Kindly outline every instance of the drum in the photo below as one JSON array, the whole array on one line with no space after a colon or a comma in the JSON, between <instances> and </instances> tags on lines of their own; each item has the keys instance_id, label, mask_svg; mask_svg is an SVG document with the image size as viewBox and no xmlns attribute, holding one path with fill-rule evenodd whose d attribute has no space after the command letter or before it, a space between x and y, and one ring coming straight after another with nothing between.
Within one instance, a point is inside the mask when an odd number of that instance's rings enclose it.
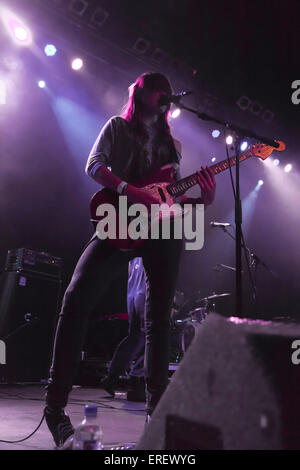
<instances>
[{"instance_id":1,"label":"drum","mask_svg":"<svg viewBox=\"0 0 300 470\"><path fill-rule=\"evenodd\" d=\"M183 353L181 344L182 340L182 336L185 324L180 323L176 322L171 323L170 334L170 347L169 362L172 363L179 363L183 356Z\"/></svg>"},{"instance_id":2,"label":"drum","mask_svg":"<svg viewBox=\"0 0 300 470\"><path fill-rule=\"evenodd\" d=\"M181 340L181 346L183 353L185 353L192 342L194 338L196 333L201 326L201 322L191 320L186 323L183 330Z\"/></svg>"},{"instance_id":3,"label":"drum","mask_svg":"<svg viewBox=\"0 0 300 470\"><path fill-rule=\"evenodd\" d=\"M181 338L181 345L183 353L185 353L190 345L195 335L202 323L205 319L209 313L207 306L201 307L189 312L189 317L187 317L183 330Z\"/></svg>"},{"instance_id":4,"label":"drum","mask_svg":"<svg viewBox=\"0 0 300 470\"><path fill-rule=\"evenodd\" d=\"M170 319L172 324L174 325L179 317L179 315L181 307L184 303L184 293L180 292L181 291L176 290L174 296L172 304Z\"/></svg>"},{"instance_id":5,"label":"drum","mask_svg":"<svg viewBox=\"0 0 300 470\"><path fill-rule=\"evenodd\" d=\"M207 308L208 307L199 307L201 308L197 308L189 313L189 318L190 316L191 320L196 321L200 323L205 320L205 319L209 312Z\"/></svg>"}]
</instances>

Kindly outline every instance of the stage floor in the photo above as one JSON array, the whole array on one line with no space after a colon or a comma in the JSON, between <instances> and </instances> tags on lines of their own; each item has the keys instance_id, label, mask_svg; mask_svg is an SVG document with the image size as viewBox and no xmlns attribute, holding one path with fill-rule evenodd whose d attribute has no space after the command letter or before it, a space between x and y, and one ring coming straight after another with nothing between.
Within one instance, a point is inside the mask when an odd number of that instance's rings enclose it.
<instances>
[{"instance_id":1,"label":"stage floor","mask_svg":"<svg viewBox=\"0 0 300 470\"><path fill-rule=\"evenodd\" d=\"M105 445L114 445L128 443L137 443L144 429L145 417L145 403L131 402L127 401L125 392L117 393L115 398L110 398L105 391L100 388L77 387L72 390L66 411L69 415L74 428L83 420L83 408L85 404L92 403L98 405L98 414L104 433L103 441ZM21 439L32 433L39 423L41 419L44 407L44 385L0 385L0 440L16 440ZM38 431L26 441L19 443L6 443L0 442L0 450L53 450L55 444L44 420Z\"/></svg>"}]
</instances>

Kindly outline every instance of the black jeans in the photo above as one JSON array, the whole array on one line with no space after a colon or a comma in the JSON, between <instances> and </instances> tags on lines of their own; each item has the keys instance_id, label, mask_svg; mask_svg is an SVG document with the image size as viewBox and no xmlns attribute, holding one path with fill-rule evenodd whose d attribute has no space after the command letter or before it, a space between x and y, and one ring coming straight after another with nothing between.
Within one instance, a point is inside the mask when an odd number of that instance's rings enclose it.
<instances>
[{"instance_id":1,"label":"black jeans","mask_svg":"<svg viewBox=\"0 0 300 470\"><path fill-rule=\"evenodd\" d=\"M146 407L148 413L151 414L168 384L169 338L169 317L176 284L182 240L145 240L144 244L136 251L120 251L113 248L106 242L93 237L86 247L77 264L70 283L65 293L55 335L53 356L46 396L46 404L54 409L65 407L79 360L90 315L101 298L102 294L112 280L117 277L120 264L126 262L135 257L142 257L146 275L145 327L146 333L145 359Z\"/></svg>"}]
</instances>

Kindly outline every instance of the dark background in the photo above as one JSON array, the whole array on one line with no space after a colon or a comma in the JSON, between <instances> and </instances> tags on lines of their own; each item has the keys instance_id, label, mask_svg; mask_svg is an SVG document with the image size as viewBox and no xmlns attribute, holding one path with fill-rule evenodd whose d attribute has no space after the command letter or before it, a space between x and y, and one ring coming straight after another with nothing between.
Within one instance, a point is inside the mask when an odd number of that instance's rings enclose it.
<instances>
[{"instance_id":1,"label":"dark background","mask_svg":"<svg viewBox=\"0 0 300 470\"><path fill-rule=\"evenodd\" d=\"M76 2L69 0L13 0L5 4L28 23L34 35L34 45L28 48L15 45L2 27L0 34L1 51L0 74L7 82L7 104L0 106L0 219L1 225L0 268L3 272L7 250L15 247L28 246L47 251L64 259L64 287L69 280L76 262L92 231L89 221L89 200L98 185L83 173L87 156L100 129L110 116L119 114L127 98L127 88L141 72L152 70L167 73L175 92L193 88L194 94L186 99L186 103L203 111L252 129L259 134L285 141L287 150L279 155L281 167L274 169L263 164L257 159L246 162L241 168L241 190L244 214L243 227L247 243L276 274L276 278L259 265L257 276L260 306L255 309L250 297L248 276L245 271L244 315L253 316L258 312L266 318L282 315L298 317L300 297L298 284L300 255L299 244L299 107L291 103L291 82L299 78L299 1L290 1L157 1L117 0ZM217 177L217 195L215 203L206 210L205 245L201 251L183 252L178 286L188 297L199 291L201 297L217 292L234 292L234 276L230 271L218 272L213 269L219 263L234 266L234 242L222 231L209 225L211 220L234 223L233 212L234 205L229 174L225 172ZM203 164L208 165L213 155L219 160L226 158L223 138L213 140L211 133L215 126L183 111L179 118L171 121L172 132L183 144L182 176L188 175ZM115 286L98 309L103 313L125 310L126 273L119 274L123 287L117 292ZM71 70L69 61L76 55L83 57L86 66L79 73ZM56 57L46 57L42 49L49 42L55 44L58 50ZM233 313L233 296L219 304L217 310ZM108 15L102 26L93 21L96 10L101 7ZM254 105L243 111L236 103L245 94ZM294 170L288 175L283 172L282 167L291 161ZM47 81L47 88L43 90L36 86L39 79ZM253 191L260 177L265 183L257 193Z\"/></svg>"}]
</instances>

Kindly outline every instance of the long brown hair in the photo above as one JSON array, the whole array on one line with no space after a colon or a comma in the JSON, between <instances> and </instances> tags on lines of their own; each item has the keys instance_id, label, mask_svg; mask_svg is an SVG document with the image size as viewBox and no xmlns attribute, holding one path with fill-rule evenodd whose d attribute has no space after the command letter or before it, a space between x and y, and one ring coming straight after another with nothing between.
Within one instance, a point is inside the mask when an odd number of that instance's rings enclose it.
<instances>
[{"instance_id":1,"label":"long brown hair","mask_svg":"<svg viewBox=\"0 0 300 470\"><path fill-rule=\"evenodd\" d=\"M145 90L163 91L168 95L172 95L172 87L167 77L161 73L151 72L145 72L136 79L128 88L129 94L128 100L124 107L121 115L129 124L137 146L136 165L136 176L139 177L139 172L145 172L139 158L141 154L144 145L149 137L147 131L147 129L142 119L143 106L142 96ZM167 105L165 111L160 113L154 125L156 131L156 135L153 142L155 149L152 168L153 169L167 163L178 161L173 139L168 121L170 110L170 105Z\"/></svg>"}]
</instances>

